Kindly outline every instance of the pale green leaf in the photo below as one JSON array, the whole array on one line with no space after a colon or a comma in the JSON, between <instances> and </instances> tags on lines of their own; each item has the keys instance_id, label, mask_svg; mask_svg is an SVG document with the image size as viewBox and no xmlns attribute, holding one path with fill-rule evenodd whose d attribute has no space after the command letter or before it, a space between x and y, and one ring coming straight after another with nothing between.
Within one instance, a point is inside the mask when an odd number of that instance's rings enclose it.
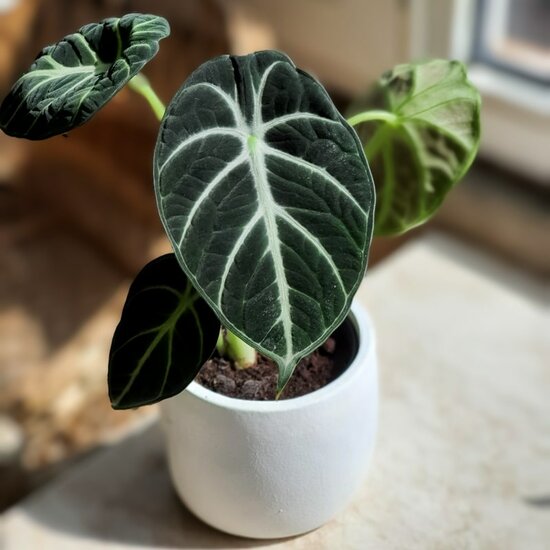
<instances>
[{"instance_id":1,"label":"pale green leaf","mask_svg":"<svg viewBox=\"0 0 550 550\"><path fill-rule=\"evenodd\" d=\"M429 62L398 66L384 75L366 98L352 108L350 122L354 124L363 142L376 184L377 202L375 221L375 235L383 235L401 233L426 221L437 209L447 193L463 176L471 164L477 152L480 138L480 97L478 91L468 80L464 65L456 61L434 60Z\"/></svg>"}]
</instances>

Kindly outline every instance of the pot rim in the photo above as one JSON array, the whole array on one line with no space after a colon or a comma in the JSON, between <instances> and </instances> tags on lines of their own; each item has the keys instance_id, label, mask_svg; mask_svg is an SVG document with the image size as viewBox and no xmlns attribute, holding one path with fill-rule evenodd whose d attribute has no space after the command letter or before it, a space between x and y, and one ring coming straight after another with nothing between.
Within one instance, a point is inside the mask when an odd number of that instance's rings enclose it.
<instances>
[{"instance_id":1,"label":"pot rim","mask_svg":"<svg viewBox=\"0 0 550 550\"><path fill-rule=\"evenodd\" d=\"M375 335L373 325L370 317L363 306L355 299L348 315L356 331L359 343L356 355L352 362L342 374L325 386L306 395L278 401L264 401L246 400L223 395L206 388L194 381L183 391L196 398L217 407L238 411L260 413L270 413L283 412L303 408L327 399L339 392L341 388L353 383L363 365L367 363L370 368L374 368L374 363L371 359L375 350Z\"/></svg>"}]
</instances>

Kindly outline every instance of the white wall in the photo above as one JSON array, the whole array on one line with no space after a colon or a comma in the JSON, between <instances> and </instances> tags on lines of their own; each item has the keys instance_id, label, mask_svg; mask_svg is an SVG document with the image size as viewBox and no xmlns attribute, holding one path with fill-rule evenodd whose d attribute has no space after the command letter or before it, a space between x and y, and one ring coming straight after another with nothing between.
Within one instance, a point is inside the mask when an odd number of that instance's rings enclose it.
<instances>
[{"instance_id":1,"label":"white wall","mask_svg":"<svg viewBox=\"0 0 550 550\"><path fill-rule=\"evenodd\" d=\"M321 78L325 84L349 94L358 94L383 72L397 63L407 60L409 44L408 3L397 0L219 0L225 9L233 29L235 49L240 53L246 53L253 49L268 47L278 48L289 54L297 64Z\"/></svg>"}]
</instances>

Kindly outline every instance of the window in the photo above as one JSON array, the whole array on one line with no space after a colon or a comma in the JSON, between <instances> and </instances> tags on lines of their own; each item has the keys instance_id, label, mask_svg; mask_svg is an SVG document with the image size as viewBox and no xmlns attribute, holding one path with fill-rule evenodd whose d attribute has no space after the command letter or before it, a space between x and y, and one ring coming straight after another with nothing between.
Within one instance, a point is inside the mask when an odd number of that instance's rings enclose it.
<instances>
[{"instance_id":1,"label":"window","mask_svg":"<svg viewBox=\"0 0 550 550\"><path fill-rule=\"evenodd\" d=\"M470 77L480 90L483 96L482 117L482 152L486 157L525 175L547 188L550 187L550 156L547 151L550 132L550 0L415 0L410 3L411 15L411 58L447 57L460 59L468 63Z\"/></svg>"},{"instance_id":2,"label":"window","mask_svg":"<svg viewBox=\"0 0 550 550\"><path fill-rule=\"evenodd\" d=\"M550 0L523 0L519 2L512 0L480 0L477 4L472 61L481 63L544 85L550 85Z\"/></svg>"}]
</instances>

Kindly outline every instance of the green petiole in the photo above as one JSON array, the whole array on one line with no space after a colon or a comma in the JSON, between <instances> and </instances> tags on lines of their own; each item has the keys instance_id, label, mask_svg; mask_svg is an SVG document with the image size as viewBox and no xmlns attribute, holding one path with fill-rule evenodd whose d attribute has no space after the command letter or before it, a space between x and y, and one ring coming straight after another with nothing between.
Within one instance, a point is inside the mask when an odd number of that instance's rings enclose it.
<instances>
[{"instance_id":1,"label":"green petiole","mask_svg":"<svg viewBox=\"0 0 550 550\"><path fill-rule=\"evenodd\" d=\"M149 80L141 73L139 73L128 82L128 86L135 92L141 95L148 102L156 117L159 121L163 118L166 108L164 104L160 99L151 86Z\"/></svg>"},{"instance_id":2,"label":"green petiole","mask_svg":"<svg viewBox=\"0 0 550 550\"><path fill-rule=\"evenodd\" d=\"M399 123L399 117L395 114L388 111L382 110L372 110L359 113L347 119L348 125L355 126L361 123L375 121L382 121L387 123L393 126L397 126Z\"/></svg>"},{"instance_id":3,"label":"green petiole","mask_svg":"<svg viewBox=\"0 0 550 550\"><path fill-rule=\"evenodd\" d=\"M229 330L222 328L220 332L216 346L218 353L222 356L232 360L237 369L243 369L251 367L255 365L257 361L257 354L256 350L239 338Z\"/></svg>"}]
</instances>

